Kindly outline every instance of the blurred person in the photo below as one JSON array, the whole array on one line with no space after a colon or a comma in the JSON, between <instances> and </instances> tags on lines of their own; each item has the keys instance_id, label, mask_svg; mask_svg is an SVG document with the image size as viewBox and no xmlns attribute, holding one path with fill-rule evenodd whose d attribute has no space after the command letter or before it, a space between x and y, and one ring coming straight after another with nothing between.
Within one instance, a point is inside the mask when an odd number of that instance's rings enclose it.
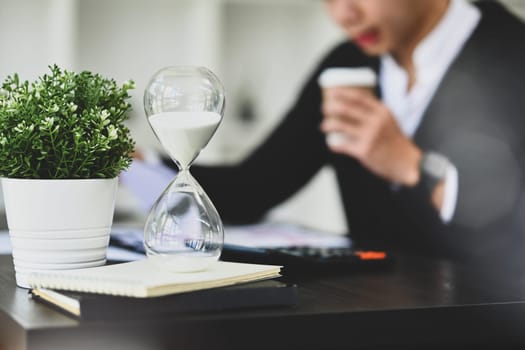
<instances>
[{"instance_id":1,"label":"blurred person","mask_svg":"<svg viewBox=\"0 0 525 350\"><path fill-rule=\"evenodd\" d=\"M294 105L269 137L245 160L234 166L213 167L193 166L192 172L211 198L226 223L244 223L260 220L268 210L288 198L306 184L323 165L330 164L335 169L351 237L359 244L364 245L408 248L458 257L504 257L511 248L520 247L523 240L523 223L519 216L524 186L525 99L521 95L525 74L525 26L499 3L490 1L471 3L461 0L325 0L329 16L347 33L348 39L329 52L307 80ZM379 77L375 94L368 94L356 88L338 87L327 89L323 97L317 80L321 72L330 67L371 67ZM326 134L334 132L346 134L343 142L327 143Z\"/></svg>"}]
</instances>

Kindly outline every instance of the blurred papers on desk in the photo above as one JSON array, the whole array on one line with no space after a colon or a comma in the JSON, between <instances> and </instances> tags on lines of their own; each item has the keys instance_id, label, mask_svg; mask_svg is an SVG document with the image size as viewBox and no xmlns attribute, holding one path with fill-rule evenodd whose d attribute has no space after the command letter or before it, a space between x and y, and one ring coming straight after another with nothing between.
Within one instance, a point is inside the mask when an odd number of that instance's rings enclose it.
<instances>
[{"instance_id":1,"label":"blurred papers on desk","mask_svg":"<svg viewBox=\"0 0 525 350\"><path fill-rule=\"evenodd\" d=\"M348 237L339 235L331 234L290 224L267 222L253 225L231 226L226 226L224 240L225 244L240 246L263 248L287 247L300 246L323 247L348 247L352 243ZM111 236L111 244L140 252L144 252L143 241L143 232L139 229L113 226Z\"/></svg>"},{"instance_id":2,"label":"blurred papers on desk","mask_svg":"<svg viewBox=\"0 0 525 350\"><path fill-rule=\"evenodd\" d=\"M259 224L240 226L228 226L225 230L225 244L253 247L264 248L302 246L323 247L348 247L350 244L350 239L345 236L337 235L319 231L291 224L275 223L269 222Z\"/></svg>"}]
</instances>

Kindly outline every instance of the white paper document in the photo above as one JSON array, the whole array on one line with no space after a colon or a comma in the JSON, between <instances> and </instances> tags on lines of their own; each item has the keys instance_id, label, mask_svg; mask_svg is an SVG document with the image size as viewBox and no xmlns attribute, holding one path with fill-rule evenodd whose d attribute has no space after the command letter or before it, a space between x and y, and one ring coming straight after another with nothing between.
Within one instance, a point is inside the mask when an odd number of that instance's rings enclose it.
<instances>
[{"instance_id":1,"label":"white paper document","mask_svg":"<svg viewBox=\"0 0 525 350\"><path fill-rule=\"evenodd\" d=\"M332 234L291 224L266 222L252 225L230 226L225 226L224 240L225 244L265 248L299 246L326 247L346 247L350 245L350 239L346 236L336 234ZM143 243L143 233L141 229L121 227L114 226L112 229L112 237L115 238L125 246L131 247L140 250Z\"/></svg>"}]
</instances>

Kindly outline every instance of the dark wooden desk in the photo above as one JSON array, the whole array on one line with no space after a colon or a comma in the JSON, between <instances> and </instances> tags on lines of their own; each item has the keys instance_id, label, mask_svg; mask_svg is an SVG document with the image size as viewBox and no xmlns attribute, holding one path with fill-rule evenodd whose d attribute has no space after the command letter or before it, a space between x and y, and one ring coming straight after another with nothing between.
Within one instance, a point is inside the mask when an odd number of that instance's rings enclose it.
<instances>
[{"instance_id":1,"label":"dark wooden desk","mask_svg":"<svg viewBox=\"0 0 525 350\"><path fill-rule=\"evenodd\" d=\"M28 299L26 290L15 288L11 256L0 256L0 349L10 350L35 349L41 350L84 349L281 349L383 348L394 345L417 349L440 348L525 348L525 275L517 274L508 279L502 271L485 270L481 271L443 261L399 255L395 267L389 271L360 273L297 279L301 300L297 307L260 310L245 310L236 312L176 315L167 318L133 319L116 322L79 322Z\"/></svg>"}]
</instances>

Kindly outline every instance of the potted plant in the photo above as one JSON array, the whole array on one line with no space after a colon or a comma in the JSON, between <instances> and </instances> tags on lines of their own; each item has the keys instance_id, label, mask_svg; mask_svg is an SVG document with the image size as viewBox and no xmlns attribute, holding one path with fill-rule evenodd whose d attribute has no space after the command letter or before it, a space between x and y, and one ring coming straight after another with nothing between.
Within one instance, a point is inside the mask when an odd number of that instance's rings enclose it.
<instances>
[{"instance_id":1,"label":"potted plant","mask_svg":"<svg viewBox=\"0 0 525 350\"><path fill-rule=\"evenodd\" d=\"M17 74L7 77L0 88L0 174L3 188L8 227L12 245L17 285L28 288L26 281L27 274L37 270L81 268L105 264L119 173L130 165L134 144L129 130L124 123L132 106L126 101L130 98L129 91L135 87L131 80L119 86L115 81L87 71L76 73L64 70L55 65L50 67L50 73L43 75L33 82L21 81Z\"/></svg>"}]
</instances>

